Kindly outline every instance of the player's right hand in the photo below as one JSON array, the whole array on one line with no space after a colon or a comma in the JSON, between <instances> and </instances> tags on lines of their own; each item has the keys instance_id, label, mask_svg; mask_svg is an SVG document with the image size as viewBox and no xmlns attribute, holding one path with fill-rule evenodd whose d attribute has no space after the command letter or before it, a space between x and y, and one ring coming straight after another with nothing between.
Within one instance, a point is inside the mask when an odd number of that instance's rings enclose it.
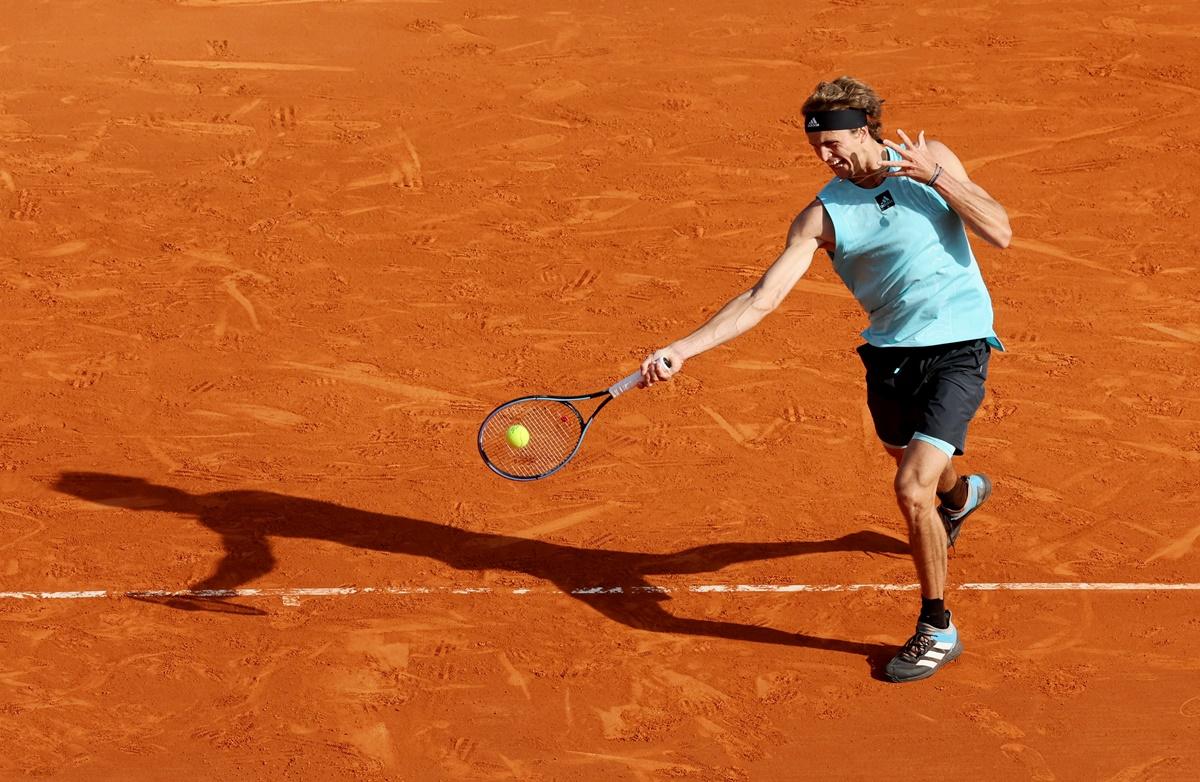
<instances>
[{"instance_id":1,"label":"player's right hand","mask_svg":"<svg viewBox=\"0 0 1200 782\"><path fill-rule=\"evenodd\" d=\"M669 346L655 352L643 361L641 367L642 378L641 387L647 387L652 385L656 382L669 380L680 371L684 363L684 358L678 351Z\"/></svg>"}]
</instances>

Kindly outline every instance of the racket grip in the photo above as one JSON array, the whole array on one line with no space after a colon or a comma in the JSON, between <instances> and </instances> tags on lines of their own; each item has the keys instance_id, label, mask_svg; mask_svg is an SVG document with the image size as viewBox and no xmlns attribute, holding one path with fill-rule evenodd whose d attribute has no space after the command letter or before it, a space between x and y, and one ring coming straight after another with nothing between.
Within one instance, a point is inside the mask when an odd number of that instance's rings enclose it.
<instances>
[{"instance_id":1,"label":"racket grip","mask_svg":"<svg viewBox=\"0 0 1200 782\"><path fill-rule=\"evenodd\" d=\"M637 386L642 377L641 370L634 372L611 386L608 390L610 396L615 397ZM665 359L660 357L657 361L663 369L671 369L671 363Z\"/></svg>"}]
</instances>

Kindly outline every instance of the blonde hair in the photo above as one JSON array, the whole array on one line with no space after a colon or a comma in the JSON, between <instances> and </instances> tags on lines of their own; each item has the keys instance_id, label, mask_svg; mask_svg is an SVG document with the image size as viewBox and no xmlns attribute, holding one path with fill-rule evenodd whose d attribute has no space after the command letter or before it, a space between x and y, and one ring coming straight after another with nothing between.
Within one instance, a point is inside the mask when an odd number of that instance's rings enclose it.
<instances>
[{"instance_id":1,"label":"blonde hair","mask_svg":"<svg viewBox=\"0 0 1200 782\"><path fill-rule=\"evenodd\" d=\"M842 76L830 82L820 82L805 102L802 110L804 114L850 108L859 109L867 113L867 128L872 138L877 142L882 141L882 108L884 102L870 86L859 80L849 76Z\"/></svg>"}]
</instances>

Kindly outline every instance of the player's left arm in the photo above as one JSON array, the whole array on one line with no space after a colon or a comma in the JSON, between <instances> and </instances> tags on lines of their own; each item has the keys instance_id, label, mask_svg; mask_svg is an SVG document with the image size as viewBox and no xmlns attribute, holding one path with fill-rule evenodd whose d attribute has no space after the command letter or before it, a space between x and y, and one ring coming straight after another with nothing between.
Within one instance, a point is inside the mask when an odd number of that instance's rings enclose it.
<instances>
[{"instance_id":1,"label":"player's left arm","mask_svg":"<svg viewBox=\"0 0 1200 782\"><path fill-rule=\"evenodd\" d=\"M897 133L905 144L904 148L887 139L883 143L900 154L903 159L888 164L898 168L891 176L907 176L925 184L933 180L932 186L956 212L971 231L997 248L1006 249L1012 240L1012 231L1007 213L1003 206L984 189L972 181L959 158L944 144L938 141L926 142L923 130L915 143L901 130Z\"/></svg>"}]
</instances>

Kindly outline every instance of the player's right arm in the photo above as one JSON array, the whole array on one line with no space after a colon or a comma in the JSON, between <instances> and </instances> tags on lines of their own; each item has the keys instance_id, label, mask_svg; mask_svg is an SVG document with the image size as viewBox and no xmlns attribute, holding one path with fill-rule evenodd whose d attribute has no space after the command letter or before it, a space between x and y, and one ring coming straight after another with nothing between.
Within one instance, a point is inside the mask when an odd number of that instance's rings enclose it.
<instances>
[{"instance_id":1,"label":"player's right arm","mask_svg":"<svg viewBox=\"0 0 1200 782\"><path fill-rule=\"evenodd\" d=\"M795 218L790 227L785 248L755 285L731 300L706 322L692 333L657 351L642 363L643 383L650 385L659 380L666 380L679 371L688 359L733 339L755 327L764 317L777 308L810 267L814 254L819 248L832 248L834 239L832 222L820 201L816 199ZM658 362L659 357L666 359L671 368L665 371Z\"/></svg>"}]
</instances>

